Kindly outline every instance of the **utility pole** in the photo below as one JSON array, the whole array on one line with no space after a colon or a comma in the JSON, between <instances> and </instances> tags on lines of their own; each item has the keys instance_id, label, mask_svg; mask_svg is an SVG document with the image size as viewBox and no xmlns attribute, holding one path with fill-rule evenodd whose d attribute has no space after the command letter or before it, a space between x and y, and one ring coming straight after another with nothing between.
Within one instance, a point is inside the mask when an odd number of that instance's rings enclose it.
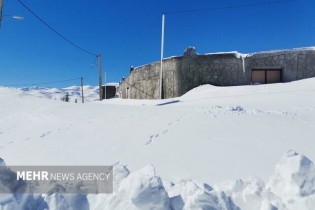
<instances>
[{"instance_id":1,"label":"utility pole","mask_svg":"<svg viewBox=\"0 0 315 210\"><path fill-rule=\"evenodd\" d=\"M105 83L104 91L104 95L105 95L104 99L108 99L106 97L106 81L107 83L106 78L106 70L104 73L104 85Z\"/></svg>"},{"instance_id":2,"label":"utility pole","mask_svg":"<svg viewBox=\"0 0 315 210\"><path fill-rule=\"evenodd\" d=\"M162 30L161 45L161 53L160 74L160 99L162 99L162 94L163 78L163 65L164 49L164 30L165 20L165 16L166 15L162 14Z\"/></svg>"},{"instance_id":3,"label":"utility pole","mask_svg":"<svg viewBox=\"0 0 315 210\"><path fill-rule=\"evenodd\" d=\"M84 103L84 98L83 85L83 77L81 77L81 91L82 103Z\"/></svg>"},{"instance_id":4,"label":"utility pole","mask_svg":"<svg viewBox=\"0 0 315 210\"><path fill-rule=\"evenodd\" d=\"M98 59L99 75L99 88L100 100L101 102L103 98L101 97L103 96L102 91L103 93L102 88L102 65L101 54L98 54Z\"/></svg>"},{"instance_id":5,"label":"utility pole","mask_svg":"<svg viewBox=\"0 0 315 210\"><path fill-rule=\"evenodd\" d=\"M2 14L3 2L4 1L0 0L0 28L1 28Z\"/></svg>"}]
</instances>

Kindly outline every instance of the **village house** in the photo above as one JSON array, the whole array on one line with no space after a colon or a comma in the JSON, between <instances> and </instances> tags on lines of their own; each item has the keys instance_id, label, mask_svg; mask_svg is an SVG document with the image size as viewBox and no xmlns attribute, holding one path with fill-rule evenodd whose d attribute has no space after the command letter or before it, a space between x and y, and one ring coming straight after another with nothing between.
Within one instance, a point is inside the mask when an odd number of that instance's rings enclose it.
<instances>
[{"instance_id":1,"label":"village house","mask_svg":"<svg viewBox=\"0 0 315 210\"><path fill-rule=\"evenodd\" d=\"M162 92L162 98L171 98L180 96L192 89L203 84L209 84L217 86L232 86L256 84L264 84L284 82L288 82L313 77L315 77L315 47L301 48L286 50L278 50L245 54L234 52L212 53L200 55L196 53L195 48L189 46L185 51L183 56L176 56L163 59ZM122 80L119 85L119 94L121 98L140 99L160 99L160 62L153 63L130 69L130 75Z\"/></svg>"}]
</instances>

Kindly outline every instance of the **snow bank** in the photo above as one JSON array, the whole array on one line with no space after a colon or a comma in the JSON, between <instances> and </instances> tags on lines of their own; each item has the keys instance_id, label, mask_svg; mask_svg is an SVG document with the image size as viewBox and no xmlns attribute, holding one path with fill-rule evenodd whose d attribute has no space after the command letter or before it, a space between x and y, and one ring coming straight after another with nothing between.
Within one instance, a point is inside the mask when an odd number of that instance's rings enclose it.
<instances>
[{"instance_id":1,"label":"snow bank","mask_svg":"<svg viewBox=\"0 0 315 210\"><path fill-rule=\"evenodd\" d=\"M13 191L9 191L6 195L0 197L0 207L7 209L23 209L27 208L36 209L74 209L78 210L99 209L126 209L130 210L137 209L171 210L188 209L209 209L232 210L239 210L230 197L221 191L214 191L209 185L205 184L201 187L192 181L182 181L169 187L170 197L164 186L162 180L156 173L153 166L149 165L135 172L130 173L126 166L116 164L114 168L114 193L110 195L92 195L88 196L80 194L67 194L55 193L48 195L24 195L16 196ZM2 185L8 180L0 179L0 184Z\"/></svg>"},{"instance_id":2,"label":"snow bank","mask_svg":"<svg viewBox=\"0 0 315 210\"><path fill-rule=\"evenodd\" d=\"M5 162L1 157L0 159L0 168L2 166L6 166Z\"/></svg>"},{"instance_id":3,"label":"snow bank","mask_svg":"<svg viewBox=\"0 0 315 210\"><path fill-rule=\"evenodd\" d=\"M303 155L291 150L290 150L281 159L276 166L274 175L270 179L269 183L267 185L267 189L274 193L277 197L281 199L287 208L288 209L314 209L315 205L315 171L313 162L308 158Z\"/></svg>"},{"instance_id":4,"label":"snow bank","mask_svg":"<svg viewBox=\"0 0 315 210\"><path fill-rule=\"evenodd\" d=\"M314 165L312 161L306 157L291 150L292 151L288 151L276 166L275 173L271 178L268 186L273 193L280 197L289 198L297 196L308 196L315 193L315 172Z\"/></svg>"},{"instance_id":5,"label":"snow bank","mask_svg":"<svg viewBox=\"0 0 315 210\"><path fill-rule=\"evenodd\" d=\"M214 191L209 185L205 184L201 187L198 184L191 180L185 180L176 184L172 184L167 191L174 196L171 199L171 203L172 209L176 210L183 209L210 209L231 210L237 210L239 209L230 198L223 192L218 191Z\"/></svg>"},{"instance_id":6,"label":"snow bank","mask_svg":"<svg viewBox=\"0 0 315 210\"><path fill-rule=\"evenodd\" d=\"M0 186L2 190L7 189L7 194L1 194L0 199L0 207L7 209L23 209L27 208L36 209L77 209L81 210L96 209L143 209L166 210L170 209L175 210L203 209L224 210L290 210L301 209L310 210L314 209L315 203L315 170L313 162L306 157L290 149L277 164L275 168L275 172L266 186L262 180L256 177L251 177L245 180L239 179L232 181L227 181L217 185L213 188L207 184L200 184L192 180L183 180L176 183L165 182L165 187L161 178L156 175L155 169L151 164L135 172L130 172L125 165L115 164L114 169L114 193L109 195L102 194L98 195L64 194L55 193L48 195L19 195L15 194L12 187L15 182L12 178L14 174L6 168L4 160L0 158L1 169L0 174Z\"/></svg>"},{"instance_id":7,"label":"snow bank","mask_svg":"<svg viewBox=\"0 0 315 210\"><path fill-rule=\"evenodd\" d=\"M215 185L215 189L224 191L229 196L230 196L237 206L239 206L243 210L258 210L277 209L276 207L283 206L281 201L277 200L273 194L269 191L265 189L265 185L263 181L256 177L251 177L245 180L239 179L232 181L227 181L219 185Z\"/></svg>"},{"instance_id":8,"label":"snow bank","mask_svg":"<svg viewBox=\"0 0 315 210\"><path fill-rule=\"evenodd\" d=\"M129 174L126 178L122 180L118 189L117 193L112 196L109 201L108 209L160 209L169 209L169 198L164 188L161 178L156 175L154 167L151 164L137 171Z\"/></svg>"},{"instance_id":9,"label":"snow bank","mask_svg":"<svg viewBox=\"0 0 315 210\"><path fill-rule=\"evenodd\" d=\"M243 210L257 210L290 209L294 210L297 209L309 210L314 209L315 203L315 174L313 162L306 157L290 149L282 158L275 167L275 173L271 177L269 183L265 186L264 182L258 178L254 177L244 180L240 179L232 181L228 181L215 186L215 190L221 190L231 197L235 204Z\"/></svg>"}]
</instances>

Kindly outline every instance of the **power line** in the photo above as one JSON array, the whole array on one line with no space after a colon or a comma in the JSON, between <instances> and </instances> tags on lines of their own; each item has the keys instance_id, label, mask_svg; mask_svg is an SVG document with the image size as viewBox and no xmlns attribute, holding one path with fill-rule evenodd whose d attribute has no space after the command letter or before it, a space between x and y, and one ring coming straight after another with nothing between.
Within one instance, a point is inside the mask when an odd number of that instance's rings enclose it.
<instances>
[{"instance_id":1,"label":"power line","mask_svg":"<svg viewBox=\"0 0 315 210\"><path fill-rule=\"evenodd\" d=\"M235 9L239 8L254 7L268 5L277 4L293 2L303 1L305 0L281 0L283 1L266 2L251 4L247 4L231 6L219 7L212 8L200 9L191 10L173 11L166 12L163 14L171 14L188 13L201 12L214 11L218 10Z\"/></svg>"},{"instance_id":2,"label":"power line","mask_svg":"<svg viewBox=\"0 0 315 210\"><path fill-rule=\"evenodd\" d=\"M82 77L78 77L69 79L53 81L46 82L30 83L19 84L15 84L3 85L4 86L10 87L11 85L11 87L26 86L32 86L41 85L50 84L63 83L72 81L81 80L81 78ZM83 77L82 78L86 79L90 74L95 66L97 58L97 56L93 63L95 65L91 66L91 67L85 76Z\"/></svg>"},{"instance_id":3,"label":"power line","mask_svg":"<svg viewBox=\"0 0 315 210\"><path fill-rule=\"evenodd\" d=\"M72 81L79 80L82 78L81 77L75 78L70 79L62 80L47 82L33 83L23 84L19 84L3 85L8 87L12 86L10 87L23 86L34 86L38 85L51 84L62 83Z\"/></svg>"},{"instance_id":4,"label":"power line","mask_svg":"<svg viewBox=\"0 0 315 210\"><path fill-rule=\"evenodd\" d=\"M3 7L6 7L8 2L8 0L6 0Z\"/></svg>"},{"instance_id":5,"label":"power line","mask_svg":"<svg viewBox=\"0 0 315 210\"><path fill-rule=\"evenodd\" d=\"M74 47L88 54L95 56L97 56L97 54L89 51L79 46L67 38L57 31L51 26L47 23L41 18L33 11L26 5L20 0L17 0L19 3L31 13L41 22L46 26L60 37L65 41L67 42Z\"/></svg>"},{"instance_id":6,"label":"power line","mask_svg":"<svg viewBox=\"0 0 315 210\"><path fill-rule=\"evenodd\" d=\"M124 82L131 87L132 87L138 90L148 96L152 97L153 100L154 98L154 96L150 94L149 94L142 90L136 87L135 88L135 84L132 85L127 82L126 79L123 79L123 83Z\"/></svg>"},{"instance_id":7,"label":"power line","mask_svg":"<svg viewBox=\"0 0 315 210\"><path fill-rule=\"evenodd\" d=\"M88 78L88 77L92 72L92 71L95 67L97 64L96 62L98 58L96 57L92 64L91 63L92 66L91 67L85 76L83 76L84 79Z\"/></svg>"},{"instance_id":8,"label":"power line","mask_svg":"<svg viewBox=\"0 0 315 210\"><path fill-rule=\"evenodd\" d=\"M56 30L46 22L40 17L30 8L24 3L20 0L16 0L26 9L36 18L47 27L55 33L61 38L69 44L78 49L86 53L91 55L96 56L96 60L98 55L97 54L87 50L74 43L74 42L67 38ZM31 83L23 84L5 85L8 86L28 86L43 85L61 83L68 82L77 80L81 80L81 77L77 77L77 78L62 80L47 82ZM93 65L85 77L87 77L91 72L94 67ZM95 59L94 64L96 61Z\"/></svg>"},{"instance_id":9,"label":"power line","mask_svg":"<svg viewBox=\"0 0 315 210\"><path fill-rule=\"evenodd\" d=\"M5 5L4 3L4 7L6 7L9 1L10 0L6 0Z\"/></svg>"}]
</instances>

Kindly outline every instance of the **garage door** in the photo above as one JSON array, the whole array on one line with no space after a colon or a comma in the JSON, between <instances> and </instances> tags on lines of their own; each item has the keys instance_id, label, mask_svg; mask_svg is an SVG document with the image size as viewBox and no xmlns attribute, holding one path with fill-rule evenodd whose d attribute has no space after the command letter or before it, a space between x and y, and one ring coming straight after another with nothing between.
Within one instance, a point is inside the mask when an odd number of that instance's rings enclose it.
<instances>
[{"instance_id":1,"label":"garage door","mask_svg":"<svg viewBox=\"0 0 315 210\"><path fill-rule=\"evenodd\" d=\"M268 70L267 72L266 70L267 76L267 82L268 84L273 83L277 83L281 82L281 70Z\"/></svg>"},{"instance_id":2,"label":"garage door","mask_svg":"<svg viewBox=\"0 0 315 210\"><path fill-rule=\"evenodd\" d=\"M252 84L258 83L261 84L265 84L266 82L266 80L265 71L259 70L252 70Z\"/></svg>"},{"instance_id":3,"label":"garage door","mask_svg":"<svg viewBox=\"0 0 315 210\"><path fill-rule=\"evenodd\" d=\"M276 83L282 82L282 70L280 69L254 69L256 70L252 70L251 79L252 84L257 84L257 83L261 84L265 84Z\"/></svg>"}]
</instances>

